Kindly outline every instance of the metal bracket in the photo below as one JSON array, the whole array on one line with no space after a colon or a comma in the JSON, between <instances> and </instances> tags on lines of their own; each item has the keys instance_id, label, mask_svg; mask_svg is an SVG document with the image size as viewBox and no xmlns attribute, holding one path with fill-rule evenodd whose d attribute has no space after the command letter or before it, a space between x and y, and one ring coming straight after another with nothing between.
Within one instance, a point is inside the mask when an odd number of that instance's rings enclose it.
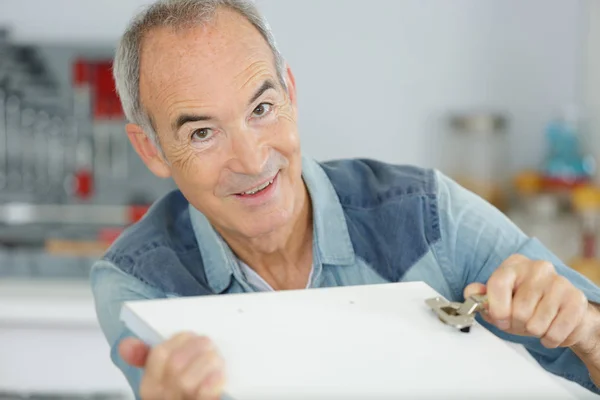
<instances>
[{"instance_id":1,"label":"metal bracket","mask_svg":"<svg viewBox=\"0 0 600 400\"><path fill-rule=\"evenodd\" d=\"M475 316L477 312L485 311L485 305L487 302L487 295L473 295L466 299L463 303L457 302L450 302L440 296L432 298L426 300L426 304L433 310L441 321L446 324L465 332L469 332L471 327L475 322Z\"/></svg>"}]
</instances>

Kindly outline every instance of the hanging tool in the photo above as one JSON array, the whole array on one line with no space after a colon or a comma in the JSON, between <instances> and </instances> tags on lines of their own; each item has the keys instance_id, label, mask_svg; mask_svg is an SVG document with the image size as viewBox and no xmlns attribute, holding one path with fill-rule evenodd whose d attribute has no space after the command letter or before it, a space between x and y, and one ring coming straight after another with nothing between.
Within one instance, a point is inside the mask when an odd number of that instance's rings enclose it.
<instances>
[{"instance_id":1,"label":"hanging tool","mask_svg":"<svg viewBox=\"0 0 600 400\"><path fill-rule=\"evenodd\" d=\"M64 120L59 116L55 116L51 118L48 133L48 150L47 155L48 167L48 175L51 191L51 198L55 201L60 201L64 200L65 193L64 188L64 161L65 157L64 134Z\"/></svg>"},{"instance_id":2,"label":"hanging tool","mask_svg":"<svg viewBox=\"0 0 600 400\"><path fill-rule=\"evenodd\" d=\"M7 172L8 186L13 190L21 189L22 179L20 171L21 141L20 129L21 125L21 99L16 95L11 95L7 98L5 108L7 148Z\"/></svg>"},{"instance_id":3,"label":"hanging tool","mask_svg":"<svg viewBox=\"0 0 600 400\"><path fill-rule=\"evenodd\" d=\"M37 115L33 131L34 141L34 149L35 159L34 174L36 179L35 186L35 190L39 198L47 201L51 183L49 179L49 157L48 153L49 143L48 134L50 123L50 117L46 111L40 111Z\"/></svg>"},{"instance_id":4,"label":"hanging tool","mask_svg":"<svg viewBox=\"0 0 600 400\"><path fill-rule=\"evenodd\" d=\"M24 107L21 116L22 121L21 124L21 173L23 189L25 192L29 192L33 191L35 183L35 165L34 130L36 113L33 108Z\"/></svg>"},{"instance_id":5,"label":"hanging tool","mask_svg":"<svg viewBox=\"0 0 600 400\"><path fill-rule=\"evenodd\" d=\"M0 88L0 189L4 189L7 183L8 166L7 168L8 160L8 142L6 128L6 120L5 116L6 108L6 96L4 91Z\"/></svg>"},{"instance_id":6,"label":"hanging tool","mask_svg":"<svg viewBox=\"0 0 600 400\"><path fill-rule=\"evenodd\" d=\"M446 324L462 331L468 333L475 322L475 317L478 312L486 312L487 299L487 295L473 295L465 299L464 303L458 302L451 302L440 296L432 298L426 300L426 304L433 310L441 321Z\"/></svg>"}]
</instances>

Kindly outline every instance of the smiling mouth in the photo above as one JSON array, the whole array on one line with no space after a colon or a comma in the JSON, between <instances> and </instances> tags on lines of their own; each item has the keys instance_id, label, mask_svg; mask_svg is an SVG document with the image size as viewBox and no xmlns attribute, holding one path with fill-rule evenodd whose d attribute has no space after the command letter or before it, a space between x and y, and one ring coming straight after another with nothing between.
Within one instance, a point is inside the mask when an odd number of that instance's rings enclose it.
<instances>
[{"instance_id":1,"label":"smiling mouth","mask_svg":"<svg viewBox=\"0 0 600 400\"><path fill-rule=\"evenodd\" d=\"M275 180L277 176L276 174L272 179L247 191L236 194L239 196L251 196L256 194L259 193L267 188L271 185L272 185Z\"/></svg>"}]
</instances>

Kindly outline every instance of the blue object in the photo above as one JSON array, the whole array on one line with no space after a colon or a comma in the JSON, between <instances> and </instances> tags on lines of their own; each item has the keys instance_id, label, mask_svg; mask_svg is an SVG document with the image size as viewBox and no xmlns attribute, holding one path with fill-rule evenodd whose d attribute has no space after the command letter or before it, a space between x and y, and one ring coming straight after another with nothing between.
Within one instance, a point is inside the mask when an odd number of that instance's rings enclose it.
<instances>
[{"instance_id":1,"label":"blue object","mask_svg":"<svg viewBox=\"0 0 600 400\"><path fill-rule=\"evenodd\" d=\"M548 147L548 154L543 166L543 174L547 178L568 184L576 182L586 181L590 179L594 173L595 168L595 164L593 159L582 152L582 145L576 123L566 118L553 121L547 126L546 139Z\"/></svg>"}]
</instances>

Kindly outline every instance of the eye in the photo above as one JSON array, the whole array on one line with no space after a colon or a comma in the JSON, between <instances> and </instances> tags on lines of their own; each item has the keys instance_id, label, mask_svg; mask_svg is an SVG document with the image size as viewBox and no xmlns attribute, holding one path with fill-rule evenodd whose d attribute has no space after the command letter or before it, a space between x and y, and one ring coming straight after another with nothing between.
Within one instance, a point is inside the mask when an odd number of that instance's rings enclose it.
<instances>
[{"instance_id":1,"label":"eye","mask_svg":"<svg viewBox=\"0 0 600 400\"><path fill-rule=\"evenodd\" d=\"M255 109L254 108L253 115L257 117L262 117L266 115L270 112L272 108L272 104L268 103L261 103Z\"/></svg>"},{"instance_id":2,"label":"eye","mask_svg":"<svg viewBox=\"0 0 600 400\"><path fill-rule=\"evenodd\" d=\"M202 129L197 129L192 132L191 137L192 140L203 141L205 141L211 138L213 134L211 129L207 128L200 128Z\"/></svg>"}]
</instances>

